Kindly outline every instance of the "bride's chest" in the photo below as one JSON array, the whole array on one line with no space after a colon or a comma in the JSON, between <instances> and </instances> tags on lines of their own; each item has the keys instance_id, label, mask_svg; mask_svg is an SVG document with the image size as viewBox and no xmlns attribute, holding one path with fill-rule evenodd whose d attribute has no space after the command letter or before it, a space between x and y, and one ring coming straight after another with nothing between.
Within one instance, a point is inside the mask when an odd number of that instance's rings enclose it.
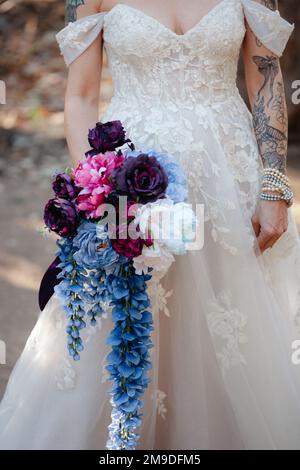
<instances>
[{"instance_id":1,"label":"bride's chest","mask_svg":"<svg viewBox=\"0 0 300 470\"><path fill-rule=\"evenodd\" d=\"M175 33L156 19L137 9L124 4L117 4L105 17L103 36L104 40L104 45L108 53L114 52L119 56L138 58L172 57L178 57L178 53L183 58L202 57L205 52L212 56L228 57L235 56L239 51L245 32L244 17L241 2L236 0L222 0L203 17L202 19L183 35Z\"/></svg>"}]
</instances>

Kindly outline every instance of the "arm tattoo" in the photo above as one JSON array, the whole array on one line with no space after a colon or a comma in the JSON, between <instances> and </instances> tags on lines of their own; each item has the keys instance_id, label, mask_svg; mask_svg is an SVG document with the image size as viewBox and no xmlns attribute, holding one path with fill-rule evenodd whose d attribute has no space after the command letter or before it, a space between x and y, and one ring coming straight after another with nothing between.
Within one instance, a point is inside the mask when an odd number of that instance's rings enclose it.
<instances>
[{"instance_id":1,"label":"arm tattoo","mask_svg":"<svg viewBox=\"0 0 300 470\"><path fill-rule=\"evenodd\" d=\"M85 3L84 0L66 0L65 14L66 22L67 23L71 22L75 22L77 19L77 10L78 6L82 5Z\"/></svg>"},{"instance_id":2,"label":"arm tattoo","mask_svg":"<svg viewBox=\"0 0 300 470\"><path fill-rule=\"evenodd\" d=\"M260 3L264 6L274 11L278 9L278 1L276 0L261 0Z\"/></svg>"},{"instance_id":3,"label":"arm tattoo","mask_svg":"<svg viewBox=\"0 0 300 470\"><path fill-rule=\"evenodd\" d=\"M254 106L253 111L253 123L258 145L262 158L264 166L276 168L285 173L286 167L286 140L287 142L286 134L280 130L270 125L270 121L271 117L267 115L264 100L262 96Z\"/></svg>"},{"instance_id":4,"label":"arm tattoo","mask_svg":"<svg viewBox=\"0 0 300 470\"><path fill-rule=\"evenodd\" d=\"M277 75L279 71L278 61L277 57L273 56L259 57L261 56L254 56L253 59L258 68L259 73L261 73L264 77L264 82L262 86L258 92L258 97L267 84L269 84L270 98L267 104L268 107L274 96L274 82Z\"/></svg>"},{"instance_id":5,"label":"arm tattoo","mask_svg":"<svg viewBox=\"0 0 300 470\"><path fill-rule=\"evenodd\" d=\"M284 132L287 132L288 126L286 111L285 106L285 98L284 87L282 82L278 82L277 84L277 88L275 97L271 109L275 111L276 113L276 118L278 122L282 125Z\"/></svg>"},{"instance_id":6,"label":"arm tattoo","mask_svg":"<svg viewBox=\"0 0 300 470\"><path fill-rule=\"evenodd\" d=\"M253 124L257 140L258 146L264 166L276 168L286 174L287 136L287 119L285 99L284 88L282 81L278 78L275 88L275 80L279 72L279 65L278 58L269 56L263 57L254 56L252 61L257 65L259 73L264 76L264 82L257 94L256 102L253 107Z\"/></svg>"},{"instance_id":7,"label":"arm tattoo","mask_svg":"<svg viewBox=\"0 0 300 470\"><path fill-rule=\"evenodd\" d=\"M255 39L257 47L261 47L262 45L262 43L256 36Z\"/></svg>"}]
</instances>

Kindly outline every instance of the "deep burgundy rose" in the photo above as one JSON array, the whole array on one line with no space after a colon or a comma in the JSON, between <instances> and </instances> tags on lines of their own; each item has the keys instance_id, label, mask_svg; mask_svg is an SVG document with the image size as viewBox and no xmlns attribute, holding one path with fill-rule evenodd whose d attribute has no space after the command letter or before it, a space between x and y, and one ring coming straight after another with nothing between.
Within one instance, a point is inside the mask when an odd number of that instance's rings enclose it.
<instances>
[{"instance_id":1,"label":"deep burgundy rose","mask_svg":"<svg viewBox=\"0 0 300 470\"><path fill-rule=\"evenodd\" d=\"M49 200L45 207L44 214L44 220L47 227L59 235L64 238L72 237L76 232L78 224L78 215L76 207L74 203L65 199L59 198L54 198Z\"/></svg>"},{"instance_id":2,"label":"deep burgundy rose","mask_svg":"<svg viewBox=\"0 0 300 470\"><path fill-rule=\"evenodd\" d=\"M149 236L146 240L142 238L133 239L129 236L128 231L127 225L123 224L117 227L116 234L116 239L111 239L111 243L113 248L117 253L130 259L139 256L142 252L144 244L149 247L154 243ZM126 236L126 238L123 237Z\"/></svg>"},{"instance_id":3,"label":"deep burgundy rose","mask_svg":"<svg viewBox=\"0 0 300 470\"><path fill-rule=\"evenodd\" d=\"M113 239L111 242L113 248L119 255L124 256L131 259L138 256L142 253L143 245L144 247L143 241L139 238L135 240L131 239Z\"/></svg>"},{"instance_id":4,"label":"deep burgundy rose","mask_svg":"<svg viewBox=\"0 0 300 470\"><path fill-rule=\"evenodd\" d=\"M114 171L113 176L114 183L116 187L116 191L122 194L126 194L133 198L137 202L142 203L153 202L160 198L165 197L165 192L168 185L168 178L163 168L154 156L150 156L142 153L136 157L128 156L122 166Z\"/></svg>"},{"instance_id":5,"label":"deep burgundy rose","mask_svg":"<svg viewBox=\"0 0 300 470\"><path fill-rule=\"evenodd\" d=\"M65 173L59 173L61 174L57 174L52 184L53 189L55 194L58 198L69 199L67 200L72 200L77 197L78 193L79 193L80 189L75 186L74 181L71 176Z\"/></svg>"},{"instance_id":6,"label":"deep burgundy rose","mask_svg":"<svg viewBox=\"0 0 300 470\"><path fill-rule=\"evenodd\" d=\"M117 228L116 233L117 238L111 239L111 243L114 250L119 254L126 257L131 259L140 255L142 252L144 241L142 238L132 239L127 232L127 225L123 224ZM125 236L126 234L126 238L119 238Z\"/></svg>"},{"instance_id":7,"label":"deep burgundy rose","mask_svg":"<svg viewBox=\"0 0 300 470\"><path fill-rule=\"evenodd\" d=\"M116 120L104 123L98 122L95 128L89 130L88 139L89 143L94 151L98 152L113 151L118 147L122 146L125 142L130 142L130 139L125 139L125 132L121 122L122 121ZM93 154L93 151L89 151L85 154Z\"/></svg>"}]
</instances>

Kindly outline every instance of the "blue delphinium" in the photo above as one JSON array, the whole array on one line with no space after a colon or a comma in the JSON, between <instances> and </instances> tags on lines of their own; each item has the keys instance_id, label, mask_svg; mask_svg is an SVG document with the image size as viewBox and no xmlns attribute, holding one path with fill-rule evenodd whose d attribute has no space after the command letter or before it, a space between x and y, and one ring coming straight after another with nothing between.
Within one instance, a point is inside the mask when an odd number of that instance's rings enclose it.
<instances>
[{"instance_id":1,"label":"blue delphinium","mask_svg":"<svg viewBox=\"0 0 300 470\"><path fill-rule=\"evenodd\" d=\"M89 271L89 275L86 279L85 289L83 293L83 298L86 304L86 311L87 315L90 319L90 323L95 326L97 322L97 318L99 318L104 314L103 303L109 301L106 288L105 281L106 274L104 270L93 270Z\"/></svg>"},{"instance_id":2,"label":"blue delphinium","mask_svg":"<svg viewBox=\"0 0 300 470\"><path fill-rule=\"evenodd\" d=\"M80 352L84 349L82 341L80 337L80 330L86 326L84 319L85 314L84 305L81 295L86 273L83 267L78 265L74 259L74 247L71 239L67 238L58 240L57 243L60 249L57 254L60 259L60 263L57 267L61 268L61 272L57 276L63 280L59 284L54 287L55 291L60 298L62 302L68 321L66 332L67 332L67 341L69 353L77 362L80 358Z\"/></svg>"},{"instance_id":3,"label":"blue delphinium","mask_svg":"<svg viewBox=\"0 0 300 470\"><path fill-rule=\"evenodd\" d=\"M112 309L112 317L115 326L106 342L112 346L112 351L107 357L107 369L113 382L111 391L112 415L112 420L109 426L109 437L106 448L113 450L132 449L136 447L138 435L134 430L141 425L141 409L143 405L141 398L150 380L147 372L152 366L149 351L153 346L150 336L153 326L152 313L148 310L150 302L147 292L147 282L152 276L135 274L132 265L128 263L120 268L114 273L107 276L106 283L111 300Z\"/></svg>"},{"instance_id":4,"label":"blue delphinium","mask_svg":"<svg viewBox=\"0 0 300 470\"><path fill-rule=\"evenodd\" d=\"M174 203L186 201L188 195L187 184L185 176L180 165L170 154L156 151L155 149L150 148L144 149L139 150L133 150L127 149L123 152L128 156L138 156L142 152L155 157L166 172L168 179L168 186L166 190L166 197L169 197Z\"/></svg>"}]
</instances>

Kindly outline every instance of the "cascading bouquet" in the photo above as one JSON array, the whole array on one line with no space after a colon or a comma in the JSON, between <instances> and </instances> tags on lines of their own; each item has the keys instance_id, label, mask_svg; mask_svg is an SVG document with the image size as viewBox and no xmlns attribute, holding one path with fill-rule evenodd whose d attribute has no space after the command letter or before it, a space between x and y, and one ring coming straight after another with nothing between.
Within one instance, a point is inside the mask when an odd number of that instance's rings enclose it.
<instances>
[{"instance_id":1,"label":"cascading bouquet","mask_svg":"<svg viewBox=\"0 0 300 470\"><path fill-rule=\"evenodd\" d=\"M170 155L153 150L137 151L130 139L125 139L125 132L120 120L104 123L98 122L94 129L89 130L88 140L91 147L77 167L55 175L53 186L55 197L49 200L45 207L44 218L47 227L58 234L59 282L54 289L62 301L68 321L67 328L67 344L70 355L77 361L84 346L80 335L88 317L93 326L109 304L114 327L106 341L112 348L107 357L106 369L112 382L111 395L112 412L107 449L134 449L139 441L136 429L141 423L143 402L141 398L150 380L149 371L151 364L149 351L153 344L151 340L153 321L147 285L152 276L163 276L174 260L174 255L186 253L187 245L194 236L196 221L194 213L185 202L187 194L186 183L182 170ZM126 144L126 148L115 150Z\"/></svg>"}]
</instances>

